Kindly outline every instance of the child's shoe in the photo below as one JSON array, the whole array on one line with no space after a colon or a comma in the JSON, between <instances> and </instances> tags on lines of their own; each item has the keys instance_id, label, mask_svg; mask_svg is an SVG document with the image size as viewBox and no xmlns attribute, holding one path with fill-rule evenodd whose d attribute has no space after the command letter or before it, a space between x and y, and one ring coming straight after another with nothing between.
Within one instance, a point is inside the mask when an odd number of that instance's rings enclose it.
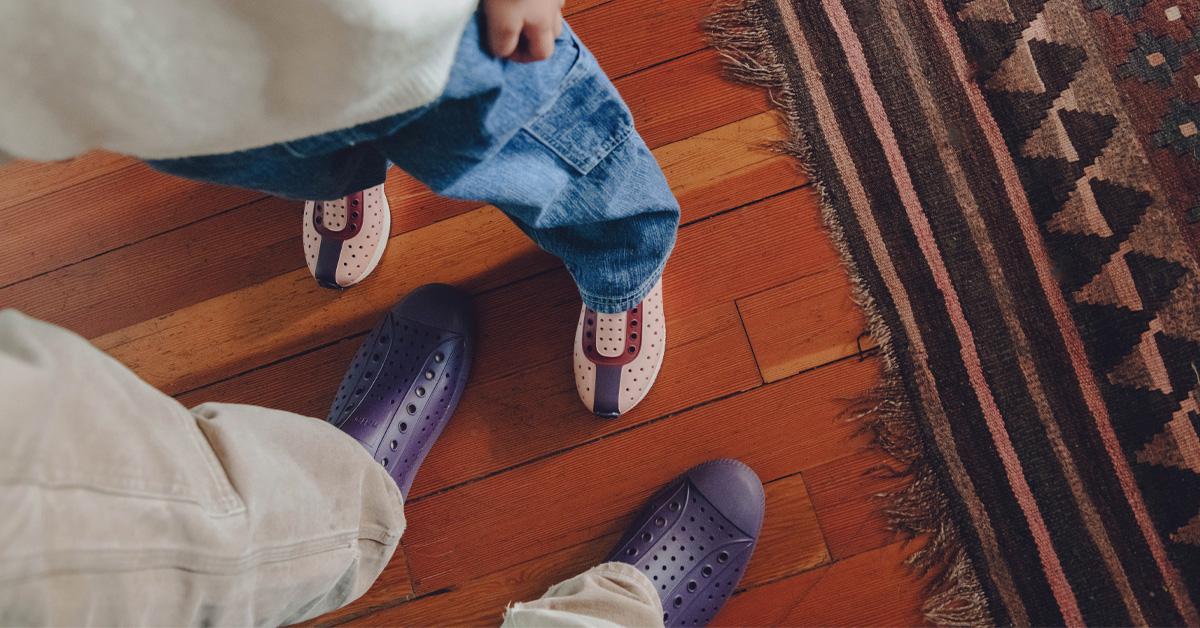
<instances>
[{"instance_id":1,"label":"child's shoe","mask_svg":"<svg viewBox=\"0 0 1200 628\"><path fill-rule=\"evenodd\" d=\"M431 284L416 289L392 309L364 340L345 376L330 410L329 421L359 441L391 475L406 498L417 469L453 413L466 383L472 359L474 326L469 295L447 285Z\"/></svg>"},{"instance_id":2,"label":"child's shoe","mask_svg":"<svg viewBox=\"0 0 1200 628\"><path fill-rule=\"evenodd\" d=\"M337 289L349 287L359 282L372 272L382 257L389 236L391 213L382 184L334 201L306 201L303 222L305 254L310 271L321 286Z\"/></svg>"},{"instance_id":3,"label":"child's shoe","mask_svg":"<svg viewBox=\"0 0 1200 628\"><path fill-rule=\"evenodd\" d=\"M755 547L762 525L765 508L764 490L756 474L743 463L728 458L705 463L691 469L654 496L607 560L631 564L652 580L658 591L664 611L665 626L702 626L708 624L735 590Z\"/></svg>"},{"instance_id":4,"label":"child's shoe","mask_svg":"<svg viewBox=\"0 0 1200 628\"><path fill-rule=\"evenodd\" d=\"M658 375L666 349L666 328L662 300L662 283L661 278L643 301L626 312L607 314L598 313L584 306L577 327L574 351L575 378L579 395L589 410L602 417L613 418L630 410L644 398Z\"/></svg>"}]
</instances>

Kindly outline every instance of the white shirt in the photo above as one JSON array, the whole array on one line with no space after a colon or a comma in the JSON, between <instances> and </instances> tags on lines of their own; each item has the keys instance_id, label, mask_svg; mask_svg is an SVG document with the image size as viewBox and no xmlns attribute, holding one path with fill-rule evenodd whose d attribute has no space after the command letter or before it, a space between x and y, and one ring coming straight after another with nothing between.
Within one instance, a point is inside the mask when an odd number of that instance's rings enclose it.
<instances>
[{"instance_id":1,"label":"white shirt","mask_svg":"<svg viewBox=\"0 0 1200 628\"><path fill-rule=\"evenodd\" d=\"M478 0L0 0L0 127L0 158L64 159L97 147L150 159L232 152L349 127L415 108L433 100L444 88L462 31Z\"/></svg>"}]
</instances>

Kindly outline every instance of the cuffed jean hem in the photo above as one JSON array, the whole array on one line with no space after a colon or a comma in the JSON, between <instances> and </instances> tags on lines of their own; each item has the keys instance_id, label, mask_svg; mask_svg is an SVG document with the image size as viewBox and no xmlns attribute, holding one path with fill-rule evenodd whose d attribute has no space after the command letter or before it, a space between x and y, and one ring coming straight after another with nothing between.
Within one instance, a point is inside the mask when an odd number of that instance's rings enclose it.
<instances>
[{"instance_id":1,"label":"cuffed jean hem","mask_svg":"<svg viewBox=\"0 0 1200 628\"><path fill-rule=\"evenodd\" d=\"M604 297L591 294L580 288L580 294L585 306L595 312L611 314L624 312L638 305L651 291L662 276L670 252L669 250L667 256L650 277L643 282L632 292L626 295L617 297ZM578 278L573 277L578 285Z\"/></svg>"}]
</instances>

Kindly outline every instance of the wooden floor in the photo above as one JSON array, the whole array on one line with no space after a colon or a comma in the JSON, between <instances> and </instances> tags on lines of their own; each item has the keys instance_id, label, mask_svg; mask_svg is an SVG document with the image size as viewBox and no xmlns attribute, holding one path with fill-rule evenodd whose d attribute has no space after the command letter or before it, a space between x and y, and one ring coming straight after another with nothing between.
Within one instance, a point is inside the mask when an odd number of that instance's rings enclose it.
<instances>
[{"instance_id":1,"label":"wooden floor","mask_svg":"<svg viewBox=\"0 0 1200 628\"><path fill-rule=\"evenodd\" d=\"M596 420L577 401L569 357L579 299L565 269L526 240L495 208L437 198L397 170L391 173L388 192L394 215L389 251L371 279L341 294L318 288L303 265L298 203L170 178L127 158L100 153L53 165L12 164L0 171L0 307L15 307L79 332L187 405L214 400L263 404L322 418L356 344L384 311L415 286L436 280L465 286L476 295L482 337L474 377L452 422L416 478L402 550L366 596L320 621L418 625L495 624L508 601L536 597L548 586L602 559L641 503L660 485L694 464L718 456L738 457L753 467L767 485L767 515L760 545L738 593L718 619L725 624L918 624L922 584L900 566L908 548L887 532L871 496L894 483L866 472L884 459L866 450L842 410L876 383L879 366L851 299L847 279L820 224L816 193L791 159L761 149L782 132L762 92L722 80L718 60L698 27L710 0L575 0L566 6L571 22L616 81L683 206L683 227L664 281L670 346L661 376L646 402L617 421Z\"/></svg>"}]
</instances>

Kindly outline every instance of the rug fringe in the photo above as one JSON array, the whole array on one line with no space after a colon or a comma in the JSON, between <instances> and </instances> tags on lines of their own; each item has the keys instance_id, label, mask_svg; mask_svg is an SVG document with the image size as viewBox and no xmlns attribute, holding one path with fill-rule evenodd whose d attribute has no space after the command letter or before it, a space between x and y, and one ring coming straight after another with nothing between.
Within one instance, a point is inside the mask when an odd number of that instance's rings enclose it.
<instances>
[{"instance_id":1,"label":"rug fringe","mask_svg":"<svg viewBox=\"0 0 1200 628\"><path fill-rule=\"evenodd\" d=\"M810 152L785 70L770 40L771 18L759 0L737 0L719 3L703 25L721 56L728 75L735 80L767 89L773 108L782 114L788 128L788 138L770 147L796 158L820 195L823 220L850 275L854 300L866 314L869 332L877 342L883 361L882 383L852 406L851 415L871 437L871 445L895 460L895 465L871 471L909 479L903 488L876 496L883 500L889 527L909 540L925 536L925 542L904 561L919 576L931 576L923 606L924 617L933 624L949 626L985 626L993 624L985 594L957 530L936 473L925 458L925 446L919 435L918 418L901 379L890 333L850 254L848 243L828 201L826 190L811 166Z\"/></svg>"}]
</instances>

